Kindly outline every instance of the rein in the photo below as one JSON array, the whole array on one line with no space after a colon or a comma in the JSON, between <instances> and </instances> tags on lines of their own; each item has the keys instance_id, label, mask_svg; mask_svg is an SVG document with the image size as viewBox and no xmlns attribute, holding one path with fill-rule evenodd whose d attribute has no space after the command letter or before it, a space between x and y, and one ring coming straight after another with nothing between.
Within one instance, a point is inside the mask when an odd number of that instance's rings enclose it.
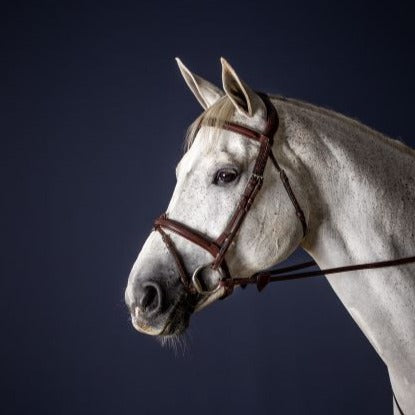
<instances>
[{"instance_id":1,"label":"rein","mask_svg":"<svg viewBox=\"0 0 415 415\"><path fill-rule=\"evenodd\" d=\"M261 271L248 278L234 278L230 280L223 280L221 283L222 286L236 286L238 285L244 288L248 284L256 284L259 292L270 282L273 282L309 278L318 276L348 272L360 270L383 268L414 263L415 263L415 256L389 260L367 263L357 264L318 270L295 273L290 274L290 272L314 266L318 266L315 261L311 261L293 265L288 267L280 268L268 271Z\"/></svg>"},{"instance_id":2,"label":"rein","mask_svg":"<svg viewBox=\"0 0 415 415\"><path fill-rule=\"evenodd\" d=\"M263 175L268 158L278 173L301 224L304 238L308 230L305 216L291 187L289 180L284 171L279 165L272 151L274 137L278 129L279 121L277 111L267 95L259 94L265 105L267 112L267 121L265 129L262 133L236 123L225 122L221 128L237 133L255 141L260 144L259 150L252 173L236 208L224 230L216 240L214 240L182 223L168 218L166 212L154 221L154 230L159 232L165 245L175 261L181 282L188 293L193 294L210 295L222 288L224 292L222 299L232 293L235 286L244 287L249 284L256 284L258 291L262 291L268 283L273 282L306 278L369 269L374 269L415 263L415 256L403 258L344 266L320 270L297 272L292 272L318 265L313 261L306 262L287 267L266 271L260 271L247 278L233 278L226 263L225 256L254 200L263 185ZM213 257L213 261L196 268L190 277L187 272L182 258L174 243L165 229L177 234L204 249ZM199 278L200 272L208 267L220 273L221 279L215 288L211 290L205 289ZM214 125L215 119L207 119L208 125Z\"/></svg>"}]
</instances>

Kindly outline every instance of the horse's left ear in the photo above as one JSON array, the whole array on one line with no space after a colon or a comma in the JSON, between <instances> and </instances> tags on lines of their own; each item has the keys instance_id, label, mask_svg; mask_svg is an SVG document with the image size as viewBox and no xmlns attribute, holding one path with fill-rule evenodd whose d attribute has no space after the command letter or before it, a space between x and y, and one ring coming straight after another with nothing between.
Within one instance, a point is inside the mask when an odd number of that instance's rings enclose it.
<instances>
[{"instance_id":1,"label":"horse's left ear","mask_svg":"<svg viewBox=\"0 0 415 415\"><path fill-rule=\"evenodd\" d=\"M200 77L193 73L182 63L180 59L176 57L176 61L183 77L186 83L194 95L205 110L207 109L217 102L225 93L208 81Z\"/></svg>"},{"instance_id":2,"label":"horse's left ear","mask_svg":"<svg viewBox=\"0 0 415 415\"><path fill-rule=\"evenodd\" d=\"M251 117L258 112L264 112L264 105L260 97L247 85L242 81L227 61L222 56L221 60L222 68L222 76L223 88L226 93L238 111L247 116Z\"/></svg>"}]
</instances>

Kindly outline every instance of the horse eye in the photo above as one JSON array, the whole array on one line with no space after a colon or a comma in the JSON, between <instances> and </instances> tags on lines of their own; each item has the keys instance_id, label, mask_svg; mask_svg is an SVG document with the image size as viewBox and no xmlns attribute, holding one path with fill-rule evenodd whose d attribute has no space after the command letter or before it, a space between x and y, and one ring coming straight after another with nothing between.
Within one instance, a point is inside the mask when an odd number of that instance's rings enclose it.
<instances>
[{"instance_id":1,"label":"horse eye","mask_svg":"<svg viewBox=\"0 0 415 415\"><path fill-rule=\"evenodd\" d=\"M217 172L215 176L214 183L214 184L219 185L224 185L233 181L237 178L238 174L236 170L234 169L226 168L228 169L222 169Z\"/></svg>"}]
</instances>

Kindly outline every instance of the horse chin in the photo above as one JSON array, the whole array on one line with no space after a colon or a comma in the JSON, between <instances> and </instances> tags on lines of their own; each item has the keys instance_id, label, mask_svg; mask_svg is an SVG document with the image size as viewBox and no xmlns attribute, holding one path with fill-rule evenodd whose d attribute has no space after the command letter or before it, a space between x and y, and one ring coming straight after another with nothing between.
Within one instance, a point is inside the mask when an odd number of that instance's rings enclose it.
<instances>
[{"instance_id":1,"label":"horse chin","mask_svg":"<svg viewBox=\"0 0 415 415\"><path fill-rule=\"evenodd\" d=\"M166 337L179 336L183 334L189 326L189 318L185 320L175 319L177 320L169 320L162 332L157 336L159 337Z\"/></svg>"},{"instance_id":2,"label":"horse chin","mask_svg":"<svg viewBox=\"0 0 415 415\"><path fill-rule=\"evenodd\" d=\"M190 307L186 302L183 301L178 303L170 314L163 329L158 336L178 336L184 333L189 326L190 318L194 310L194 306Z\"/></svg>"}]
</instances>

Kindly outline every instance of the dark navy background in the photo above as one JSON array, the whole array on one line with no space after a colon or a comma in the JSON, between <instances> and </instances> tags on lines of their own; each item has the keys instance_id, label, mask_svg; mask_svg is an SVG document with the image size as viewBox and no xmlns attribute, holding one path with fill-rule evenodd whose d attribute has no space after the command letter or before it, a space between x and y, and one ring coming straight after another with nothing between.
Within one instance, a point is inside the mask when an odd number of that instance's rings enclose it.
<instances>
[{"instance_id":1,"label":"dark navy background","mask_svg":"<svg viewBox=\"0 0 415 415\"><path fill-rule=\"evenodd\" d=\"M219 56L225 56L251 87L302 99L346 113L385 133L414 145L414 15L404 2L298 2L266 1L98 2L3 2L0 13L1 73L1 255L1 414L198 414L225 413L248 414L391 414L391 392L385 367L323 278L310 281L283 282L258 295L253 288L242 291L193 317L186 353L178 355L132 329L123 299L128 272L151 227L153 218L165 209L175 183L174 168L181 155L184 131L201 110L180 76L173 57L180 56L192 70L219 84L220 80ZM305 259L299 252L295 259Z\"/></svg>"}]
</instances>

